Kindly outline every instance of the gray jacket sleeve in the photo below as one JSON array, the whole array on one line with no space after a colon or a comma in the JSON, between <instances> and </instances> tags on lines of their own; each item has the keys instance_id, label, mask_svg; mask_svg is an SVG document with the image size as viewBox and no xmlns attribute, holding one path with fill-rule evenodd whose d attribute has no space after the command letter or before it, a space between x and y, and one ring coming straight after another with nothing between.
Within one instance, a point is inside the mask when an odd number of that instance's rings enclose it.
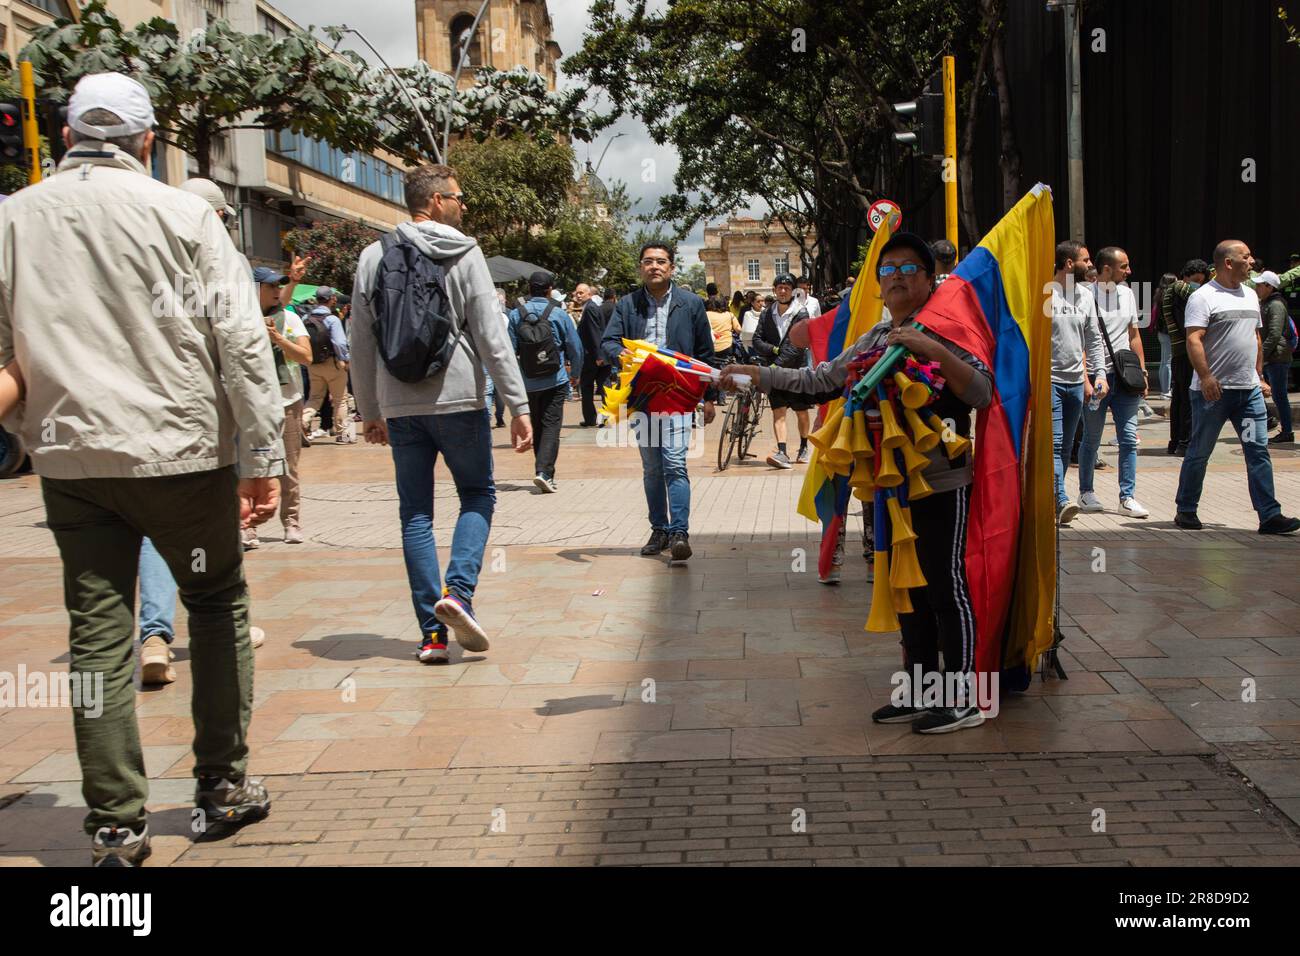
<instances>
[{"instance_id":1,"label":"gray jacket sleeve","mask_svg":"<svg viewBox=\"0 0 1300 956\"><path fill-rule=\"evenodd\" d=\"M498 392L503 395L513 416L529 414L529 404L522 376L506 325L502 320L500 304L482 250L476 245L461 258L455 267L463 271L459 284L464 299L458 313L475 345L480 359L487 369Z\"/></svg>"},{"instance_id":2,"label":"gray jacket sleeve","mask_svg":"<svg viewBox=\"0 0 1300 956\"><path fill-rule=\"evenodd\" d=\"M373 421L382 417L377 392L378 354L373 332L374 315L370 294L380 254L380 244L376 242L364 250L359 259L352 292L352 311L349 326L350 375L358 412L364 421Z\"/></svg>"},{"instance_id":3,"label":"gray jacket sleeve","mask_svg":"<svg viewBox=\"0 0 1300 956\"><path fill-rule=\"evenodd\" d=\"M1086 376L1094 380L1098 370L1106 368L1105 348L1100 331L1099 317L1094 299L1089 295L1089 307L1085 318L1083 338L1084 351L1087 367Z\"/></svg>"},{"instance_id":4,"label":"gray jacket sleeve","mask_svg":"<svg viewBox=\"0 0 1300 956\"><path fill-rule=\"evenodd\" d=\"M216 344L222 384L239 430L240 476L246 478L279 476L285 473L285 455L282 438L284 413L271 344L257 304L257 294L233 244L214 211L203 215L197 257L203 288L228 290L228 294L215 298L211 329Z\"/></svg>"}]
</instances>

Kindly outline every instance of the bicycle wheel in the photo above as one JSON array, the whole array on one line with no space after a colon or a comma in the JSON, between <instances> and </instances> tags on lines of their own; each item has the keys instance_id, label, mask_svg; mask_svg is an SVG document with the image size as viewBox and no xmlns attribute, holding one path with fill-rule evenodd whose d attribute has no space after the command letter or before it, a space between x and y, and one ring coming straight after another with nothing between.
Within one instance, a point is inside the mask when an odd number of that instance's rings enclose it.
<instances>
[{"instance_id":1,"label":"bicycle wheel","mask_svg":"<svg viewBox=\"0 0 1300 956\"><path fill-rule=\"evenodd\" d=\"M739 403L733 401L728 407L725 413L720 432L718 451L718 471L725 471L729 464L735 449L738 436L736 426L739 420Z\"/></svg>"},{"instance_id":2,"label":"bicycle wheel","mask_svg":"<svg viewBox=\"0 0 1300 956\"><path fill-rule=\"evenodd\" d=\"M743 434L740 440L738 459L742 460L746 457L757 457L749 454L750 445L757 434L761 423L765 403L763 393L755 391L748 404Z\"/></svg>"}]
</instances>

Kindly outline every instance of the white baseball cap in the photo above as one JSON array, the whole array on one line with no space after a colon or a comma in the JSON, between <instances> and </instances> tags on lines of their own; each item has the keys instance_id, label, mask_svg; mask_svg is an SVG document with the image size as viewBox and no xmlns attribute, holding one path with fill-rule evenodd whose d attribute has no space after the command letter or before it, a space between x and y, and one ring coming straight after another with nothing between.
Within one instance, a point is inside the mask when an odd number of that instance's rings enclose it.
<instances>
[{"instance_id":1,"label":"white baseball cap","mask_svg":"<svg viewBox=\"0 0 1300 956\"><path fill-rule=\"evenodd\" d=\"M134 135L151 129L156 121L149 94L145 87L136 80L122 73L99 73L84 76L79 80L69 101L67 123L69 127L84 135L105 139ZM108 110L120 117L122 123L112 126L98 126L83 122L81 118L85 113L98 109Z\"/></svg>"},{"instance_id":2,"label":"white baseball cap","mask_svg":"<svg viewBox=\"0 0 1300 956\"><path fill-rule=\"evenodd\" d=\"M209 179L203 178L192 178L182 182L178 188L198 196L208 202L219 213L224 211L227 215L229 223L237 220L237 211L227 203L224 192L218 184Z\"/></svg>"},{"instance_id":3,"label":"white baseball cap","mask_svg":"<svg viewBox=\"0 0 1300 956\"><path fill-rule=\"evenodd\" d=\"M1255 285L1266 284L1276 290L1280 289L1281 283L1279 276L1275 272L1266 270L1254 276L1253 281Z\"/></svg>"}]
</instances>

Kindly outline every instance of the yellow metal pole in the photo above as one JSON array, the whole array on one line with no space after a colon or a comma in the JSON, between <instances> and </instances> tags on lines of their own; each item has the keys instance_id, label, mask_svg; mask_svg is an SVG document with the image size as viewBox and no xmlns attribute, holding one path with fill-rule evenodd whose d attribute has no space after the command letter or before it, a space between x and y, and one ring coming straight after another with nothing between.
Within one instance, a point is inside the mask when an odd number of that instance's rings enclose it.
<instances>
[{"instance_id":1,"label":"yellow metal pole","mask_svg":"<svg viewBox=\"0 0 1300 956\"><path fill-rule=\"evenodd\" d=\"M942 76L944 100L944 166L946 238L953 244L954 249L958 249L957 165L956 97L955 86L955 59L951 56L944 56L942 64Z\"/></svg>"},{"instance_id":2,"label":"yellow metal pole","mask_svg":"<svg viewBox=\"0 0 1300 956\"><path fill-rule=\"evenodd\" d=\"M36 116L34 77L31 63L26 60L19 63L23 117L23 135L30 165L29 174L29 185L41 182L42 174L40 160L40 142L39 129Z\"/></svg>"}]
</instances>

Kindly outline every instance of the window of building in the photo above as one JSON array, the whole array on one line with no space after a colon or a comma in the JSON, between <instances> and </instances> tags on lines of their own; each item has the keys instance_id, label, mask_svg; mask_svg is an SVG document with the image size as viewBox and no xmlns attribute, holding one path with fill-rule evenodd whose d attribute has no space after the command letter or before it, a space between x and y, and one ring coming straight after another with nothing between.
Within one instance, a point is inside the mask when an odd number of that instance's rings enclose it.
<instances>
[{"instance_id":1,"label":"window of building","mask_svg":"<svg viewBox=\"0 0 1300 956\"><path fill-rule=\"evenodd\" d=\"M282 39L288 36L290 32L289 28L279 20L269 15L264 11L259 11L259 25L262 32L277 40Z\"/></svg>"},{"instance_id":2,"label":"window of building","mask_svg":"<svg viewBox=\"0 0 1300 956\"><path fill-rule=\"evenodd\" d=\"M71 16L70 10L66 0L26 0L26 2L55 16L67 19Z\"/></svg>"},{"instance_id":3,"label":"window of building","mask_svg":"<svg viewBox=\"0 0 1300 956\"><path fill-rule=\"evenodd\" d=\"M757 282L761 279L760 266L760 260L757 258L750 258L746 260L747 278L748 282Z\"/></svg>"},{"instance_id":4,"label":"window of building","mask_svg":"<svg viewBox=\"0 0 1300 956\"><path fill-rule=\"evenodd\" d=\"M789 272L789 259L788 254L774 258L774 266L775 274L778 275Z\"/></svg>"},{"instance_id":5,"label":"window of building","mask_svg":"<svg viewBox=\"0 0 1300 956\"><path fill-rule=\"evenodd\" d=\"M285 157L349 185L399 205L404 204L404 183L402 170L377 157L362 153L346 152L300 134L267 130L263 136L267 152Z\"/></svg>"},{"instance_id":6,"label":"window of building","mask_svg":"<svg viewBox=\"0 0 1300 956\"><path fill-rule=\"evenodd\" d=\"M463 13L456 16L451 22L449 30L449 35L452 70L456 69L460 62L461 48L464 41L464 35L470 30L474 23L474 15L467 13ZM466 66L476 68L482 65L481 37L477 35L470 41L468 52L469 60Z\"/></svg>"}]
</instances>

